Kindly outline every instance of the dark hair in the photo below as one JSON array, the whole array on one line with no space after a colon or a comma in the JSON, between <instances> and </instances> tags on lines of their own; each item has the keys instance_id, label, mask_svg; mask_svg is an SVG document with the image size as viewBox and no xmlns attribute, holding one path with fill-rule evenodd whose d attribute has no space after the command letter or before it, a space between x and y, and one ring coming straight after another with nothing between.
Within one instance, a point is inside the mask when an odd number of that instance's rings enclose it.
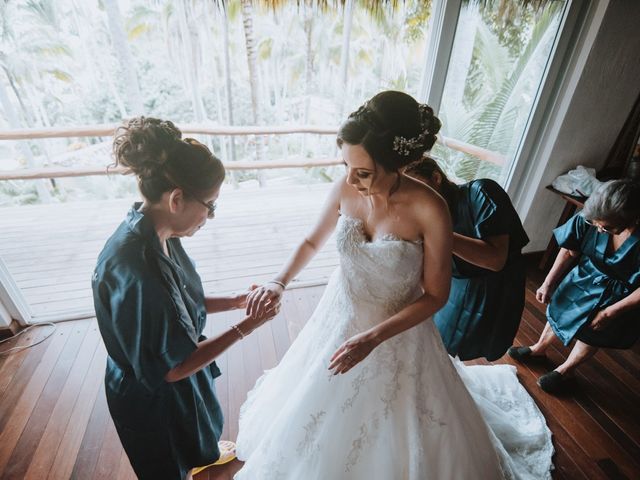
<instances>
[{"instance_id":1,"label":"dark hair","mask_svg":"<svg viewBox=\"0 0 640 480\"><path fill-rule=\"evenodd\" d=\"M339 129L337 137L338 147L342 147L343 143L362 146L377 164L381 165L386 171L393 172L415 161L432 148L441 125L440 121L428 105L420 104L411 96L399 91L385 91L376 95L349 116Z\"/></svg>"},{"instance_id":2,"label":"dark hair","mask_svg":"<svg viewBox=\"0 0 640 480\"><path fill-rule=\"evenodd\" d=\"M404 172L406 174L429 180L433 180L433 174L438 173L441 177L441 181L438 193L446 200L452 217L455 215L459 194L459 187L449 179L435 159L424 155L422 158L409 165Z\"/></svg>"},{"instance_id":3,"label":"dark hair","mask_svg":"<svg viewBox=\"0 0 640 480\"><path fill-rule=\"evenodd\" d=\"M138 177L138 186L143 196L151 202L157 202L164 192L177 188L183 189L187 195L203 194L222 184L225 176L225 171L221 161L204 145L191 138L181 139L182 133L172 122L153 118L140 116L128 120L116 130L113 143L113 153L116 165L124 166Z\"/></svg>"},{"instance_id":4,"label":"dark hair","mask_svg":"<svg viewBox=\"0 0 640 480\"><path fill-rule=\"evenodd\" d=\"M585 218L589 220L601 220L611 224L612 227L623 229L629 228L639 224L640 220L640 183L634 181L630 179L623 179L610 181L598 187L586 201L582 213Z\"/></svg>"}]
</instances>

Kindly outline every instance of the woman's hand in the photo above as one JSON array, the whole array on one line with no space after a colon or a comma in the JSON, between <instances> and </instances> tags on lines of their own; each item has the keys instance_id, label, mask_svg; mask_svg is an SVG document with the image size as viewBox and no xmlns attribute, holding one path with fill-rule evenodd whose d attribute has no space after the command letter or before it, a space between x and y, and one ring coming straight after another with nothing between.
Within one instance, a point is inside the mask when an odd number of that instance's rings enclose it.
<instances>
[{"instance_id":1,"label":"woman's hand","mask_svg":"<svg viewBox=\"0 0 640 480\"><path fill-rule=\"evenodd\" d=\"M547 283L543 283L536 291L536 297L537 301L544 304L548 304L555 290L552 286Z\"/></svg>"},{"instance_id":2,"label":"woman's hand","mask_svg":"<svg viewBox=\"0 0 640 480\"><path fill-rule=\"evenodd\" d=\"M281 307L280 303L276 303L271 305L267 308L261 311L260 313L253 316L248 316L245 320L246 323L242 325L247 327L248 331L243 333L247 335L257 328L261 326L269 320L275 317L279 312Z\"/></svg>"},{"instance_id":3,"label":"woman's hand","mask_svg":"<svg viewBox=\"0 0 640 480\"><path fill-rule=\"evenodd\" d=\"M380 342L373 338L367 331L352 337L340 346L332 356L330 360L329 370L333 370L334 375L346 373L356 365L366 358Z\"/></svg>"},{"instance_id":4,"label":"woman's hand","mask_svg":"<svg viewBox=\"0 0 640 480\"><path fill-rule=\"evenodd\" d=\"M597 313L591 322L590 326L593 330L598 331L602 331L614 320L614 316L609 312L607 308L606 308L597 312Z\"/></svg>"},{"instance_id":5,"label":"woman's hand","mask_svg":"<svg viewBox=\"0 0 640 480\"><path fill-rule=\"evenodd\" d=\"M268 320L276 316L280 308L280 304L275 304L269 308L264 310L261 315L252 317L247 317L224 332L214 337L198 342L197 347L183 362L178 365L173 367L164 377L167 382L175 382L183 379L197 372L209 364L215 359L239 340L247 336L254 330L263 324Z\"/></svg>"},{"instance_id":6,"label":"woman's hand","mask_svg":"<svg viewBox=\"0 0 640 480\"><path fill-rule=\"evenodd\" d=\"M284 289L280 284L268 282L249 292L246 301L246 314L251 317L258 316L262 316L267 311L271 309L280 302Z\"/></svg>"},{"instance_id":7,"label":"woman's hand","mask_svg":"<svg viewBox=\"0 0 640 480\"><path fill-rule=\"evenodd\" d=\"M246 291L239 293L235 294L233 300L235 309L246 309L247 305L248 298L251 292L258 288L258 285L252 284Z\"/></svg>"}]
</instances>

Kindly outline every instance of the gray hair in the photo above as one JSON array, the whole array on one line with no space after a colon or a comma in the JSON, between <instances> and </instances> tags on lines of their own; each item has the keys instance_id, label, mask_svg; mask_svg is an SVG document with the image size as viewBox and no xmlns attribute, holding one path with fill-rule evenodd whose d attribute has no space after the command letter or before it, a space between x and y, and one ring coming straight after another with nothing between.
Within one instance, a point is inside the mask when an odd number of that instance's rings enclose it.
<instances>
[{"instance_id":1,"label":"gray hair","mask_svg":"<svg viewBox=\"0 0 640 480\"><path fill-rule=\"evenodd\" d=\"M582 215L588 220L595 220L604 221L616 228L624 229L629 228L640 223L640 184L629 179L608 181L596 189L596 190L588 199L585 203Z\"/></svg>"}]
</instances>

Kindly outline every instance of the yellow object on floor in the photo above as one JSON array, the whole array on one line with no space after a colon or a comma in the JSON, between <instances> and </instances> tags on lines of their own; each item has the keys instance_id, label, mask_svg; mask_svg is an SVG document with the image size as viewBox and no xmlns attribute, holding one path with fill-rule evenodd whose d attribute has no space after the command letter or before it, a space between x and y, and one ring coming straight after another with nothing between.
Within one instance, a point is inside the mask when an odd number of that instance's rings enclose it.
<instances>
[{"instance_id":1,"label":"yellow object on floor","mask_svg":"<svg viewBox=\"0 0 640 480\"><path fill-rule=\"evenodd\" d=\"M205 466L193 468L190 474L195 475L208 468L212 466L221 465L225 464L230 462L236 458L236 446L234 442L226 440L222 441L219 441L218 444L220 455L219 459L215 462L211 464Z\"/></svg>"}]
</instances>

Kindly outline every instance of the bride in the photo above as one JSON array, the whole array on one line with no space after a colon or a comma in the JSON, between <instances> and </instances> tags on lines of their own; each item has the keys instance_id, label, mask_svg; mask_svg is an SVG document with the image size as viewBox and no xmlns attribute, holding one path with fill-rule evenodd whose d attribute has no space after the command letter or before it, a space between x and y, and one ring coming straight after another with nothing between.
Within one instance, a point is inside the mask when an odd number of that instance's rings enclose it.
<instances>
[{"instance_id":1,"label":"bride","mask_svg":"<svg viewBox=\"0 0 640 480\"><path fill-rule=\"evenodd\" d=\"M448 356L431 318L447 301L451 276L452 227L445 202L434 191L400 174L401 168L418 159L433 146L440 125L431 108L400 92L381 92L349 116L338 132L338 140L348 175L334 185L318 223L274 280L253 291L248 302L248 314L257 314L279 300L288 282L307 264L334 231L341 263L331 277L315 311L279 364L260 378L241 409L237 452L244 465L235 480L338 480L342 479L423 480L499 479L503 478L550 479L552 448L551 435L541 413L517 379L514 368L507 365L466 367Z\"/></svg>"}]
</instances>

